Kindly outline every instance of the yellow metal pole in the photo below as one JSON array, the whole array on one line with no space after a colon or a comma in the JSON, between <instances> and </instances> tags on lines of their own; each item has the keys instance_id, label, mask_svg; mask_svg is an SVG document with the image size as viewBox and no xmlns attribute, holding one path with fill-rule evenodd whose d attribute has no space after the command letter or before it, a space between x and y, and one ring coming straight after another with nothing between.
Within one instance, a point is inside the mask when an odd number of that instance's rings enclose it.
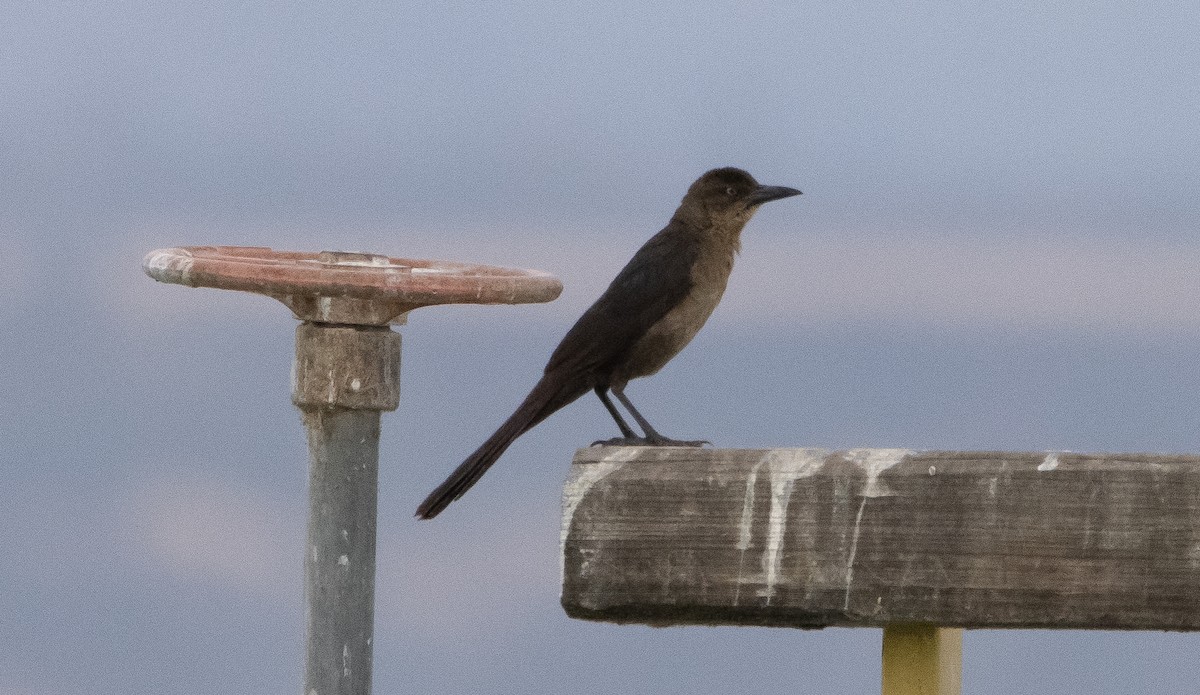
<instances>
[{"instance_id":1,"label":"yellow metal pole","mask_svg":"<svg viewBox=\"0 0 1200 695\"><path fill-rule=\"evenodd\" d=\"M961 695L962 651L963 629L939 628L932 625L903 624L884 627L882 650L882 695Z\"/></svg>"}]
</instances>

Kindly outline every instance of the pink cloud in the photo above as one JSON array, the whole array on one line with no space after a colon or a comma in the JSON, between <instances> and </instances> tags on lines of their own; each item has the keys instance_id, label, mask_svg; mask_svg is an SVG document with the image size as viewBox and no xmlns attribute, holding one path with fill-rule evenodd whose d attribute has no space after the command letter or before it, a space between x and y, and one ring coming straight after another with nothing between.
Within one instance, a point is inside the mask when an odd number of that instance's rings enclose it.
<instances>
[{"instance_id":1,"label":"pink cloud","mask_svg":"<svg viewBox=\"0 0 1200 695\"><path fill-rule=\"evenodd\" d=\"M894 235L852 232L837 235L759 226L748 232L726 296L713 320L776 324L883 321L935 327L1016 330L1108 330L1128 332L1200 333L1200 315L1191 306L1200 292L1200 245L1184 243L1137 243L1100 239L1023 235L981 239L964 235ZM595 299L640 243L642 239L601 229L540 230L484 229L407 230L371 229L343 232L268 229L219 233L180 228L169 236L173 243L241 243L269 245L282 249L342 249L530 268L553 272L564 281L564 294L550 305L519 308L522 320L566 324ZM234 293L156 286L137 270L114 288L118 309L133 320L192 319L236 311L258 318L288 314L270 299L237 297ZM135 265L154 242L149 238L121 260Z\"/></svg>"},{"instance_id":2,"label":"pink cloud","mask_svg":"<svg viewBox=\"0 0 1200 695\"><path fill-rule=\"evenodd\" d=\"M190 476L149 481L132 489L122 498L118 511L121 532L125 539L142 548L146 557L167 571L185 579L223 585L236 590L267 594L279 593L281 586L293 585L298 593L302 577L302 554L304 531L303 509L292 509L279 499L216 477Z\"/></svg>"}]
</instances>

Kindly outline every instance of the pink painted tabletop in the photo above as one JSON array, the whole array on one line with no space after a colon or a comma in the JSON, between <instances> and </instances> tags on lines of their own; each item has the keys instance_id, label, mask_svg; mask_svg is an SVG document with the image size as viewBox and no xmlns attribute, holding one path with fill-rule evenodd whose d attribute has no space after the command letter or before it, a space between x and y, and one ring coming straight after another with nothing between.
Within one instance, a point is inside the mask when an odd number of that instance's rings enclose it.
<instances>
[{"instance_id":1,"label":"pink painted tabletop","mask_svg":"<svg viewBox=\"0 0 1200 695\"><path fill-rule=\"evenodd\" d=\"M563 286L556 277L540 271L433 260L398 258L362 253L276 251L266 247L194 246L153 250L142 260L145 272L159 282L253 292L277 298L292 308L300 319L323 320L313 315L322 304L327 312L331 299L343 306L387 306L393 317L417 307L441 304L509 304L546 302L557 298ZM381 323L376 312L365 323Z\"/></svg>"}]
</instances>

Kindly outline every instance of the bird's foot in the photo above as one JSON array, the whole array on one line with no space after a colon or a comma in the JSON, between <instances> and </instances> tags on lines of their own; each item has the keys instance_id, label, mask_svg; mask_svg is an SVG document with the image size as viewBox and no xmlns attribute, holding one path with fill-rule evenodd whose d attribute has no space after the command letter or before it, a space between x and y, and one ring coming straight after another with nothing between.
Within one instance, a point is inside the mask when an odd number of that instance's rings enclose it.
<instances>
[{"instance_id":1,"label":"bird's foot","mask_svg":"<svg viewBox=\"0 0 1200 695\"><path fill-rule=\"evenodd\" d=\"M637 437L616 437L604 440L597 440L592 442L590 446L642 446L647 445L645 438Z\"/></svg>"},{"instance_id":2,"label":"bird's foot","mask_svg":"<svg viewBox=\"0 0 1200 695\"><path fill-rule=\"evenodd\" d=\"M636 446L693 447L712 446L711 442L704 440L678 440L658 435L645 437L617 437L605 440L594 441L591 446Z\"/></svg>"},{"instance_id":3,"label":"bird's foot","mask_svg":"<svg viewBox=\"0 0 1200 695\"><path fill-rule=\"evenodd\" d=\"M659 435L647 438L650 446L662 446L699 448L705 446L712 446L712 443L706 440L678 440Z\"/></svg>"}]
</instances>

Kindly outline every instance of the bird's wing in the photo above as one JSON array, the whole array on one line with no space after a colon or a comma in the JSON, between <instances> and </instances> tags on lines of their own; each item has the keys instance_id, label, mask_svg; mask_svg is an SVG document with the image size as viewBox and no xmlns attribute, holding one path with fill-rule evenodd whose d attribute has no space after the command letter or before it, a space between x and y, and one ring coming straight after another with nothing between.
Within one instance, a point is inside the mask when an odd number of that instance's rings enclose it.
<instances>
[{"instance_id":1,"label":"bird's wing","mask_svg":"<svg viewBox=\"0 0 1200 695\"><path fill-rule=\"evenodd\" d=\"M546 368L547 373L563 368L585 372L604 371L620 361L639 339L657 322L689 294L693 285L691 273L699 252L699 240L672 227L668 226L644 244L595 303L576 322L553 353Z\"/></svg>"}]
</instances>

